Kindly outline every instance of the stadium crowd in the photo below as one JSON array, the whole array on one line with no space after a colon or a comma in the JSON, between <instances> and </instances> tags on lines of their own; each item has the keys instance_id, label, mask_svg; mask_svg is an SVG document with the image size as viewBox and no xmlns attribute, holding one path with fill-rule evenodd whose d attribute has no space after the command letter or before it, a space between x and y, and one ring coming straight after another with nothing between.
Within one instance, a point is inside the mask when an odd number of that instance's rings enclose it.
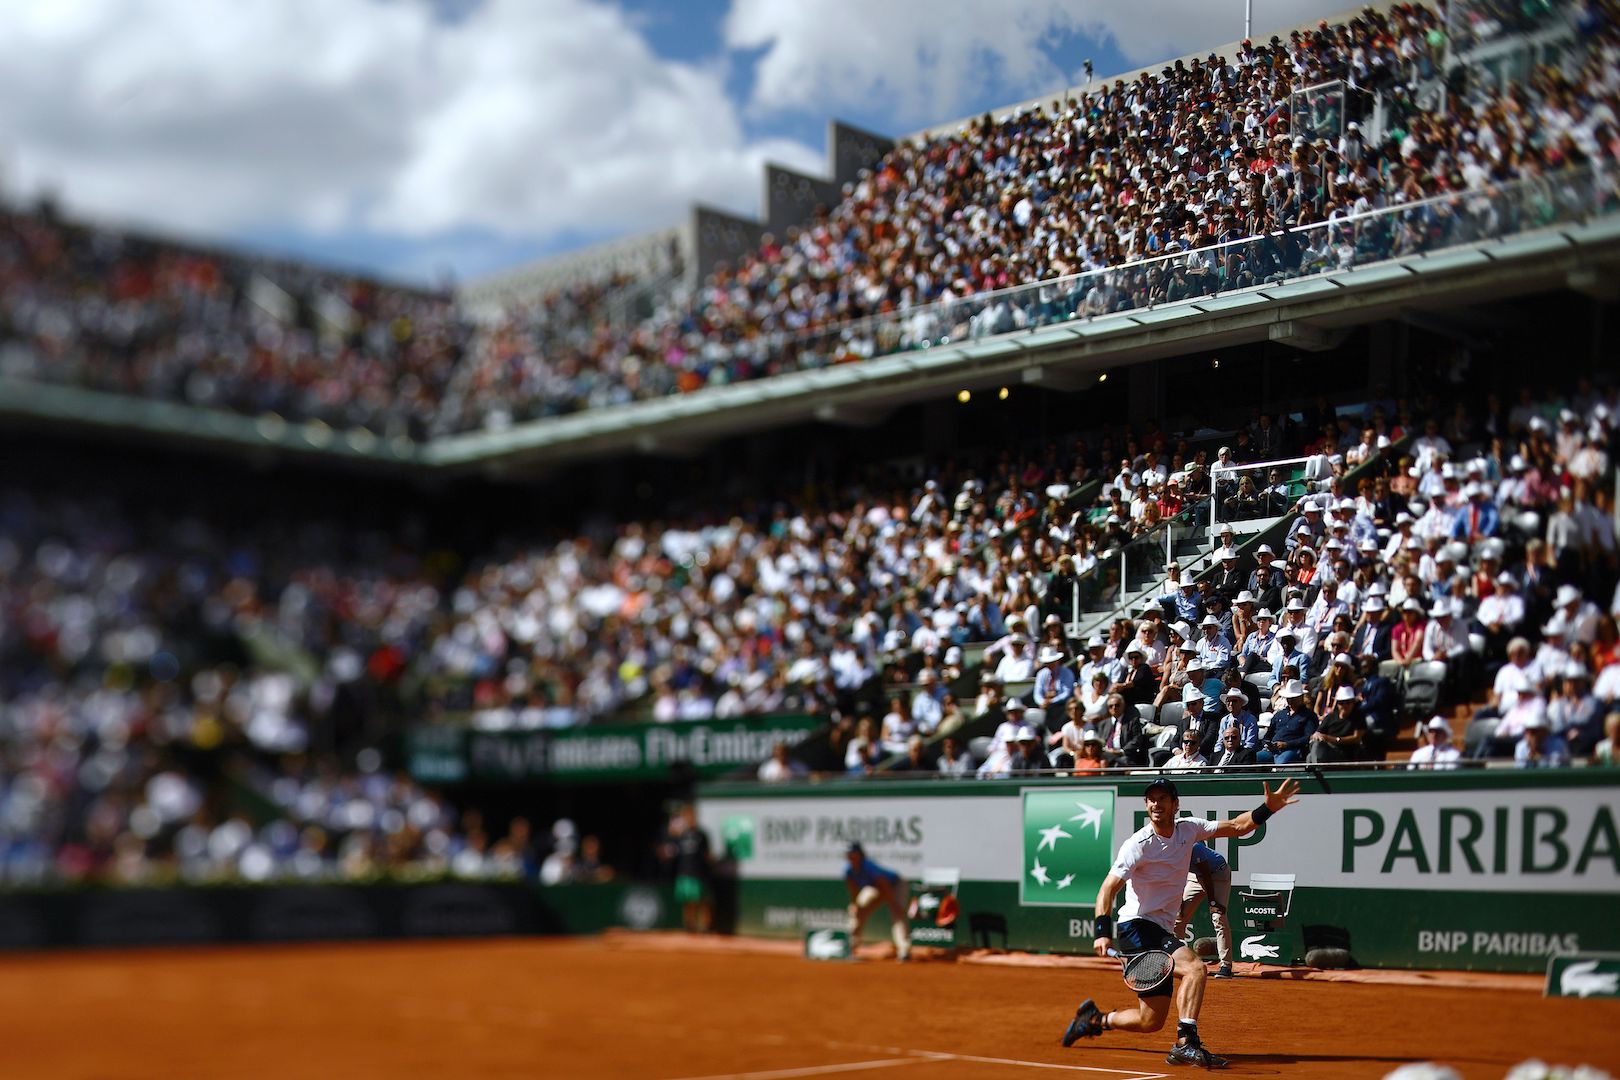
<instances>
[{"instance_id":1,"label":"stadium crowd","mask_svg":"<svg viewBox=\"0 0 1620 1080\"><path fill-rule=\"evenodd\" d=\"M200 877L250 858L253 874L343 874L448 867L475 874L507 869L526 838L491 838L434 794L386 769L375 751L402 711L493 729L566 725L631 707L655 722L798 710L828 717L831 760L781 754L772 775L907 768L986 777L1059 766L1234 763L1248 754L1278 763L1380 754L1413 709L1484 700L1480 730L1456 734L1469 753L1554 762L1608 755L1603 719L1620 695L1611 439L1617 394L1583 383L1569 393L1439 411L1437 400L1372 404L1358 417L1319 401L1292 417L1259 416L1215 455L1223 463L1307 452L1326 460L1286 541L1251 563L1222 551L1205 572L1168 567L1165 586L1097 639L1070 641L1065 628L1076 591L1104 609L1123 603L1110 554L1173 513L1202 513L1212 481L1199 453L1162 431L1103 430L1068 445L965 453L919 475L873 470L849 486L666 522L636 522L543 545L509 542L464 563L415 536L311 521L227 525L200 503L187 515L98 496L9 488L0 499L0 869L9 878L149 873L137 853ZM1346 462L1371 463L1353 489L1342 477Z\"/></svg>"},{"instance_id":2,"label":"stadium crowd","mask_svg":"<svg viewBox=\"0 0 1620 1080\"><path fill-rule=\"evenodd\" d=\"M1430 716L1415 765L1508 756L1527 766L1613 758L1620 673L1613 493L1616 390L1583 384L1569 392L1441 407L1434 398L1251 416L1214 452L1166 431L1105 426L1052 445L962 451L908 471L871 466L854 482L549 538L508 537L477 552L436 552L414 537L313 521L233 523L201 502L179 517L96 493L0 488L0 881L345 878L397 873L590 877L604 870L591 838L537 840L521 818L495 839L480 820L390 769L377 749L405 712L493 730L564 726L631 710L661 722L801 710L830 720L824 761L773 756L768 775L919 769L960 776L1127 764L1195 768L1380 756L1413 713ZM65 221L49 209L0 209L0 374L422 438L821 365L939 337L1109 311L1424 246L1456 226L1449 210L1402 217L1398 229L1314 233L1217 251L1216 244L1614 158L1620 49L1612 3L1578 6L1587 51L1578 78L1545 69L1501 94L1450 95L1445 117L1411 104L1449 48L1433 8L1410 4L1188 64L899 147L823 214L628 326L604 315L637 282L620 276L556 291L492 326L476 326L446 297L250 256L208 251ZM1168 566L1164 589L1085 643L1066 636L1073 610L1116 609L1129 597L1113 554L1214 498L1230 518L1299 514L1277 550L1221 550L1209 568ZM1290 90L1340 76L1392 104L1391 134L1371 146L1352 123L1337 142L1313 139L1290 114ZM1219 479L1213 467L1293 455L1321 460L1305 495L1278 483ZM1155 269L1046 287L1021 304L969 297L1161 254L1186 256ZM901 337L879 344L848 321L908 311ZM1443 708L1483 702L1466 732L1451 732Z\"/></svg>"},{"instance_id":3,"label":"stadium crowd","mask_svg":"<svg viewBox=\"0 0 1620 1080\"><path fill-rule=\"evenodd\" d=\"M0 213L0 373L414 437L521 421L834 363L930 342L1189 297L1414 251L1543 219L1566 196L1583 210L1607 195L1543 183L1562 170L1591 165L1602 189L1619 146L1620 21L1615 0L1586 0L1569 8L1583 52L1572 76L1548 67L1501 91L1484 84L1446 95L1444 114L1420 108L1421 88L1442 75L1449 43L1437 8L1408 3L1288 36L1085 89L1073 97L901 144L806 225L765 239L757 251L708 275L691 296L671 282L648 318L627 327L600 320L603 302L634 283L617 276L555 292L479 330L446 298L248 257L205 252L17 209ZM1365 226L1309 227L1445 194L1491 192L1516 179L1542 185L1521 200L1446 199ZM1349 85L1330 108L1295 116L1295 92L1335 79ZM1385 102L1388 122L1381 140L1363 136L1367 95ZM1118 274L1068 277L1162 254L1176 257ZM1019 299L982 294L1039 281L1048 284ZM1471 19L1469 38L1501 32Z\"/></svg>"},{"instance_id":4,"label":"stadium crowd","mask_svg":"<svg viewBox=\"0 0 1620 1080\"><path fill-rule=\"evenodd\" d=\"M367 427L378 435L424 437L472 332L449 298L274 259L186 246L114 228L66 221L51 205L25 210L0 203L0 374L243 412L323 421L340 428Z\"/></svg>"},{"instance_id":5,"label":"stadium crowd","mask_svg":"<svg viewBox=\"0 0 1620 1080\"><path fill-rule=\"evenodd\" d=\"M1524 389L1513 403L1490 393L1477 413L1465 403L1380 447L1374 422L1324 425L1320 450L1371 464L1352 487L1338 474L1310 484L1281 543L1219 548L1204 575L1180 577L1173 563L1162 595L1144 597L1138 613L1083 643L1066 641L1061 626L1033 647L1018 626L985 649L978 706L949 726L948 745L937 740L940 686L924 672L921 685L892 697L887 716L854 720L843 767L854 775L886 767L995 777L1049 769L1153 765L1176 769L1352 761L1383 757L1411 716L1421 723L1413 767L1457 767L1464 755L1542 768L1584 759L1613 764L1620 730L1620 550L1616 547L1612 443L1617 396L1583 381L1573 393L1548 402ZM1482 701L1463 732L1455 732L1442 710Z\"/></svg>"}]
</instances>

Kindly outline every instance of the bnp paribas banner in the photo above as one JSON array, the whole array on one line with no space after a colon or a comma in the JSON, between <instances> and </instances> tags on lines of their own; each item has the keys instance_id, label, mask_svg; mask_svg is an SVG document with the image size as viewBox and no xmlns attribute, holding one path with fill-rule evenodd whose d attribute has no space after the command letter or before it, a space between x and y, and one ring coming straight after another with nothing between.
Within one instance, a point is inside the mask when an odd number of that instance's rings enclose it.
<instances>
[{"instance_id":1,"label":"bnp paribas banner","mask_svg":"<svg viewBox=\"0 0 1620 1080\"><path fill-rule=\"evenodd\" d=\"M1558 771L1302 775L1302 798L1249 837L1216 841L1241 889L1257 874L1293 877L1293 910L1287 931L1257 943L1284 964L1313 947L1306 931L1332 932L1349 941L1358 963L1539 971L1549 955L1620 948L1620 799L1620 775L1579 769ZM1105 782L838 783L777 789L731 785L704 789L699 814L717 847L733 854L746 930L785 931L834 923L844 901L840 882L846 844L861 840L871 857L916 881L942 867L960 871L962 912L970 925L1003 926L1009 947L1089 949L1095 896L1119 846L1145 823L1144 777ZM1237 815L1261 802L1260 778L1180 777L1182 814L1218 819ZM1343 947L1338 937L1317 942Z\"/></svg>"},{"instance_id":2,"label":"bnp paribas banner","mask_svg":"<svg viewBox=\"0 0 1620 1080\"><path fill-rule=\"evenodd\" d=\"M741 876L756 879L835 879L842 874L848 844L860 841L868 857L885 867L919 880L927 868L956 868L964 880L1013 881L1020 872L1019 850L1009 839L1017 836L1020 810L1015 799L965 797L946 784L903 799L882 795L883 784L862 786L837 785L837 799L808 794L802 797L699 798L699 817L716 850L726 851L735 859Z\"/></svg>"},{"instance_id":3,"label":"bnp paribas banner","mask_svg":"<svg viewBox=\"0 0 1620 1080\"><path fill-rule=\"evenodd\" d=\"M1116 848L1114 823L1115 793L1112 789L1085 788L1064 790L1032 790L1023 792L1022 821L1022 847L1025 867L1020 876L1020 902L1025 905L1051 905L1074 906L1091 904L1111 865Z\"/></svg>"},{"instance_id":4,"label":"bnp paribas banner","mask_svg":"<svg viewBox=\"0 0 1620 1080\"><path fill-rule=\"evenodd\" d=\"M1295 874L1299 886L1409 890L1452 889L1493 892L1548 890L1566 893L1620 894L1620 775L1614 785L1519 787L1433 785L1424 789L1401 777L1307 780L1301 800L1248 837L1216 841L1241 884L1250 872ZM740 864L744 877L785 878L841 872L845 845L860 839L872 856L909 872L932 866L960 867L964 879L1016 882L1026 905L1090 903L1117 847L1147 822L1140 782L1109 786L1003 786L990 781L969 792L940 784L883 794L894 785L839 785L782 797L704 799L701 812L716 841L745 829L752 836L751 856ZM1259 782L1184 780L1181 813L1215 819L1234 816L1260 803Z\"/></svg>"}]
</instances>

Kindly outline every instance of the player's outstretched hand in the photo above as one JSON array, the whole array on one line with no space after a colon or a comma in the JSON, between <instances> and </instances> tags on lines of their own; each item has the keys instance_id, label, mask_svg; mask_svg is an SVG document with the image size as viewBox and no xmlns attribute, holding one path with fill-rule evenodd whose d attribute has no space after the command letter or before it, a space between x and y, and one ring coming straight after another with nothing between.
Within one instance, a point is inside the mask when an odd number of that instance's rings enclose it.
<instances>
[{"instance_id":1,"label":"player's outstretched hand","mask_svg":"<svg viewBox=\"0 0 1620 1080\"><path fill-rule=\"evenodd\" d=\"M1281 783L1274 793L1268 783L1263 785L1265 794L1264 801L1267 808L1274 812L1298 802L1296 795L1300 786L1298 781L1294 779L1287 779Z\"/></svg>"}]
</instances>

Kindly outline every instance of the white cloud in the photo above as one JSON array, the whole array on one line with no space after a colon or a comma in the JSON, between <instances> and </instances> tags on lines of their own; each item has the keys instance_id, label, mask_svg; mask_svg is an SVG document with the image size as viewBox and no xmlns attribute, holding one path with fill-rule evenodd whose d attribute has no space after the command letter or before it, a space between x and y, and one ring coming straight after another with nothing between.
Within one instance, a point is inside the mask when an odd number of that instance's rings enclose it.
<instances>
[{"instance_id":1,"label":"white cloud","mask_svg":"<svg viewBox=\"0 0 1620 1080\"><path fill-rule=\"evenodd\" d=\"M898 120L923 127L955 118L989 87L1008 93L1007 104L1058 89L1077 76L1083 56L1053 57L1052 46L1070 32L1112 42L1126 58L1140 65L1237 40L1242 34L1243 0L1006 0L991 6L975 0L819 0L812 4L781 0L734 0L724 31L727 44L734 49L762 49L751 105L764 112L802 108L869 108L876 101L892 106ZM1334 14L1349 6L1345 0L1260 0L1255 17L1255 34Z\"/></svg>"},{"instance_id":2,"label":"white cloud","mask_svg":"<svg viewBox=\"0 0 1620 1080\"><path fill-rule=\"evenodd\" d=\"M764 160L820 171L823 155L794 141L748 138L717 69L661 60L623 13L596 0L488 0L449 24L436 20L426 0L242 0L200 7L189 0L41 0L8 7L0 51L0 168L11 191L57 188L70 208L187 231L222 232L282 227L317 233L356 231L425 238L481 228L504 237L544 238L567 233L627 232L674 222L695 199L748 212L757 209Z\"/></svg>"}]
</instances>

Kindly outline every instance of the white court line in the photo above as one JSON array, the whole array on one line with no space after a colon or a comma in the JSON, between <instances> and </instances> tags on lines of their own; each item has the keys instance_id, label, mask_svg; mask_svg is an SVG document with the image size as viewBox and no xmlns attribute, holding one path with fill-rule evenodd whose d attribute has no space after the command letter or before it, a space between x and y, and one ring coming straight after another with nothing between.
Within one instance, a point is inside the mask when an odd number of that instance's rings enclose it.
<instances>
[{"instance_id":1,"label":"white court line","mask_svg":"<svg viewBox=\"0 0 1620 1080\"><path fill-rule=\"evenodd\" d=\"M1164 1080L1167 1074L1142 1072L1135 1070L1011 1059L907 1048L870 1046L867 1048L911 1055L907 1057L877 1059L860 1062L682 1078L680 1080L787 1080L794 1077L806 1077L844 1072L852 1072L937 1061L958 1061L1075 1072L1102 1073L1125 1080Z\"/></svg>"},{"instance_id":2,"label":"white court line","mask_svg":"<svg viewBox=\"0 0 1620 1080\"><path fill-rule=\"evenodd\" d=\"M927 1055L930 1059L949 1060L958 1060L979 1063L987 1063L1065 1071L1079 1071L1105 1073L1127 1080L1163 1080L1168 1074L1142 1073L1132 1070L1030 1061L932 1051L918 1050L911 1052Z\"/></svg>"},{"instance_id":3,"label":"white court line","mask_svg":"<svg viewBox=\"0 0 1620 1080\"><path fill-rule=\"evenodd\" d=\"M701 1077L680 1078L682 1080L783 1080L794 1077L804 1077L844 1072L853 1072L897 1066L924 1064L929 1058L914 1057L877 1059L868 1061L838 1064L741 1073L718 1074Z\"/></svg>"}]
</instances>

